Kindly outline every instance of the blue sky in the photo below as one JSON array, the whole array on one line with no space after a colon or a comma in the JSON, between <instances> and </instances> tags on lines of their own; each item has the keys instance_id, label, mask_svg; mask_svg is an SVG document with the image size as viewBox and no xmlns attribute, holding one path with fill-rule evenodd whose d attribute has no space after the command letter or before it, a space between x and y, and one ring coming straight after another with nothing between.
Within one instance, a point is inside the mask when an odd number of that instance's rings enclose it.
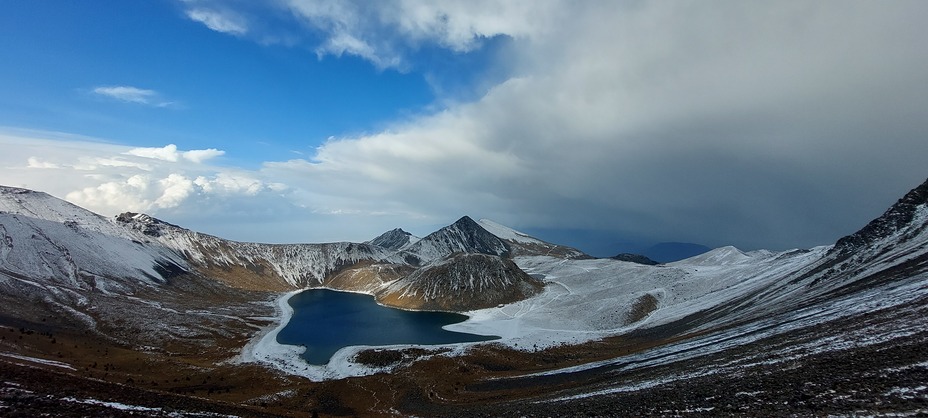
<instances>
[{"instance_id":1,"label":"blue sky","mask_svg":"<svg viewBox=\"0 0 928 418\"><path fill-rule=\"evenodd\" d=\"M928 58L922 47L928 4L920 1L720 2L421 1L233 0L162 0L143 2L2 2L0 11L0 147L0 184L36 188L108 216L125 211L145 212L194 229L234 239L273 242L364 240L397 226L421 235L462 216L485 217L605 256L613 249L671 240L777 250L826 244L860 227L928 176L923 156L928 154Z\"/></svg>"},{"instance_id":2,"label":"blue sky","mask_svg":"<svg viewBox=\"0 0 928 418\"><path fill-rule=\"evenodd\" d=\"M122 2L58 3L28 2L6 5L0 20L4 42L0 58L8 64L0 68L0 87L9 94L3 94L0 124L79 133L132 145L160 146L166 141L180 142L191 148L220 146L242 163L254 165L269 159L287 159L291 151L308 152L330 136L372 131L395 119L408 117L425 111L437 99L420 72L384 71L357 57L319 59L308 46L262 45L215 31L185 16L183 4L155 0L151 2ZM155 92L142 107L93 92L100 86L128 86Z\"/></svg>"}]
</instances>

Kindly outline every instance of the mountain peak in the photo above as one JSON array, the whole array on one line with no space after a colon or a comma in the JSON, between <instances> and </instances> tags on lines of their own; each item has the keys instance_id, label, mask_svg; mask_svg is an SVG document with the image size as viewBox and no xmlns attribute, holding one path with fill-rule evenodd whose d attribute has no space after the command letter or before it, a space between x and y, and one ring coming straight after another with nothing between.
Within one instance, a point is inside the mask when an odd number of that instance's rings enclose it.
<instances>
[{"instance_id":1,"label":"mountain peak","mask_svg":"<svg viewBox=\"0 0 928 418\"><path fill-rule=\"evenodd\" d=\"M369 244L374 245L393 250L397 250L419 240L419 238L414 236L410 233L400 228L394 228L367 242Z\"/></svg>"},{"instance_id":2,"label":"mountain peak","mask_svg":"<svg viewBox=\"0 0 928 418\"><path fill-rule=\"evenodd\" d=\"M468 216L464 216L455 222L432 233L406 248L408 252L414 254L423 261L428 261L444 257L456 252L471 253L478 253L502 256L508 255L510 251L508 244L502 239L489 232Z\"/></svg>"},{"instance_id":3,"label":"mountain peak","mask_svg":"<svg viewBox=\"0 0 928 418\"><path fill-rule=\"evenodd\" d=\"M158 219L146 214L130 212L125 212L115 217L117 222L125 224L145 234L153 237L157 237L161 236L165 227L180 229L184 228Z\"/></svg>"},{"instance_id":4,"label":"mountain peak","mask_svg":"<svg viewBox=\"0 0 928 418\"><path fill-rule=\"evenodd\" d=\"M463 216L452 224L461 227L466 227L471 228L480 227L478 223L468 216Z\"/></svg>"}]
</instances>

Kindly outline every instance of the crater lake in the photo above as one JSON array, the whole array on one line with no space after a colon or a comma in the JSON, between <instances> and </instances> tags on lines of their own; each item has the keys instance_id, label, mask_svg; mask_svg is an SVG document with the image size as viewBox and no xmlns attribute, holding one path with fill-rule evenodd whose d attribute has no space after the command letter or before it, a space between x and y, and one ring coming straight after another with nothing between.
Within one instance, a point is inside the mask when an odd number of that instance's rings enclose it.
<instances>
[{"instance_id":1,"label":"crater lake","mask_svg":"<svg viewBox=\"0 0 928 418\"><path fill-rule=\"evenodd\" d=\"M302 345L307 348L302 357L310 364L322 365L327 363L333 354L343 347L358 345L374 346L404 344L431 345L495 340L499 337L477 335L443 330L443 326L464 321L469 317L457 313L402 310L379 305L371 295L342 292L325 289L309 289L294 295L288 301L293 308L293 314L286 326L279 333L276 340L281 344Z\"/></svg>"}]
</instances>

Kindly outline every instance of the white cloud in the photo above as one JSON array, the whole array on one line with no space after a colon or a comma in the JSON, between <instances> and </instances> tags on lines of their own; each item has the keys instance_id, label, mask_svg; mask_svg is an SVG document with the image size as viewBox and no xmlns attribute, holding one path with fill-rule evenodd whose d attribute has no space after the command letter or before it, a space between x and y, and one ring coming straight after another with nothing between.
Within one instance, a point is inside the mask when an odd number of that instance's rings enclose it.
<instances>
[{"instance_id":1,"label":"white cloud","mask_svg":"<svg viewBox=\"0 0 928 418\"><path fill-rule=\"evenodd\" d=\"M215 31L238 36L245 35L248 31L248 26L246 20L241 16L229 11L221 11L203 8L194 8L186 11L187 17L194 21L201 23L210 29Z\"/></svg>"},{"instance_id":2,"label":"white cloud","mask_svg":"<svg viewBox=\"0 0 928 418\"><path fill-rule=\"evenodd\" d=\"M172 102L161 100L161 95L157 92L153 90L139 88L131 86L100 86L93 89L93 93L113 99L125 102L141 104L159 107L168 107L175 104Z\"/></svg>"},{"instance_id":3,"label":"white cloud","mask_svg":"<svg viewBox=\"0 0 928 418\"><path fill-rule=\"evenodd\" d=\"M161 194L154 202L155 206L161 208L175 208L184 202L194 191L194 182L180 174L173 173L158 181Z\"/></svg>"},{"instance_id":4,"label":"white cloud","mask_svg":"<svg viewBox=\"0 0 928 418\"><path fill-rule=\"evenodd\" d=\"M52 169L59 168L61 167L57 164L50 162L42 161L35 157L29 157L27 160L27 167L29 168Z\"/></svg>"},{"instance_id":5,"label":"white cloud","mask_svg":"<svg viewBox=\"0 0 928 418\"><path fill-rule=\"evenodd\" d=\"M569 11L568 3L553 0L531 1L484 0L476 1L431 1L405 0L376 2L332 0L317 1L305 0L286 0L285 3L293 13L307 25L325 32L327 37L317 49L317 53L334 55L351 54L368 60L381 68L402 68L406 64L405 51L417 49L426 44L436 45L458 52L467 52L479 47L482 40L502 35L517 38L526 38L548 30L555 21Z\"/></svg>"},{"instance_id":6,"label":"white cloud","mask_svg":"<svg viewBox=\"0 0 928 418\"><path fill-rule=\"evenodd\" d=\"M198 150L194 150L186 151L181 154L183 158L189 161L196 163L201 163L210 159L224 155L225 151L209 148L211 149Z\"/></svg>"},{"instance_id":7,"label":"white cloud","mask_svg":"<svg viewBox=\"0 0 928 418\"><path fill-rule=\"evenodd\" d=\"M220 172L214 178L207 178L202 176L195 178L194 183L201 188L204 192L228 195L233 195L237 194L250 196L254 196L267 188L278 192L286 189L286 187L278 183L272 184L266 184L258 179L243 173Z\"/></svg>"},{"instance_id":8,"label":"white cloud","mask_svg":"<svg viewBox=\"0 0 928 418\"><path fill-rule=\"evenodd\" d=\"M181 151L174 144L156 148L136 148L90 141L86 138L32 131L16 132L0 130L0 146L8 151L0 155L0 184L29 188L47 192L104 215L114 215L125 211L144 212L157 216L165 216L179 223L186 219L192 222L216 222L217 227L232 217L269 216L268 210L286 209L289 204L285 196L291 190L283 183L266 179L259 172L208 165L209 158L224 154L216 149Z\"/></svg>"},{"instance_id":9,"label":"white cloud","mask_svg":"<svg viewBox=\"0 0 928 418\"><path fill-rule=\"evenodd\" d=\"M202 163L208 160L225 154L223 150L212 149L181 151L178 150L176 144L170 144L163 147L141 147L128 150L124 154L160 160L174 162L185 160L195 163Z\"/></svg>"}]
</instances>

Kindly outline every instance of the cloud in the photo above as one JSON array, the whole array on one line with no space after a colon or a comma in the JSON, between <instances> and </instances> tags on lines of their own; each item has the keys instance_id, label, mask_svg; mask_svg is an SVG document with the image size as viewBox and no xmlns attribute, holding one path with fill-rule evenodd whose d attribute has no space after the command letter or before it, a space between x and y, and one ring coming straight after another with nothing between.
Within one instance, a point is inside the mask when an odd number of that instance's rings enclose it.
<instances>
[{"instance_id":1,"label":"cloud","mask_svg":"<svg viewBox=\"0 0 928 418\"><path fill-rule=\"evenodd\" d=\"M36 157L29 157L27 160L27 167L31 168L48 169L52 169L59 168L61 167L57 164L40 160Z\"/></svg>"},{"instance_id":2,"label":"cloud","mask_svg":"<svg viewBox=\"0 0 928 418\"><path fill-rule=\"evenodd\" d=\"M185 160L198 164L213 158L224 155L225 151L210 148L202 150L178 151L177 146L172 143L163 147L144 147L129 149L125 154L141 157L173 162Z\"/></svg>"},{"instance_id":3,"label":"cloud","mask_svg":"<svg viewBox=\"0 0 928 418\"><path fill-rule=\"evenodd\" d=\"M288 193L288 185L263 178L261 173L240 169L212 166L207 163L210 158L225 154L220 149L182 151L172 144L163 147L135 148L107 143L87 141L87 138L34 131L16 132L0 130L0 146L7 150L0 159L0 184L31 188L47 192L99 213L111 216L126 211L144 212L158 216L176 217L175 221L216 218L220 224L231 216L244 217L267 214L269 208L285 209L291 205L283 196Z\"/></svg>"},{"instance_id":4,"label":"cloud","mask_svg":"<svg viewBox=\"0 0 928 418\"><path fill-rule=\"evenodd\" d=\"M193 8L185 12L188 18L192 20L203 24L210 29L219 32L238 36L245 35L248 31L248 26L246 20L241 16L229 11L220 11L203 8Z\"/></svg>"},{"instance_id":5,"label":"cloud","mask_svg":"<svg viewBox=\"0 0 928 418\"><path fill-rule=\"evenodd\" d=\"M407 70L410 65L409 55L424 48L437 47L457 53L465 53L480 48L485 40L499 36L524 39L546 32L560 20L572 14L573 3L559 0L524 1L488 0L434 2L422 0L386 0L373 2L358 0L283 0L275 2L251 4L246 2L223 0L181 0L187 17L219 32L253 39L261 44L311 45L319 57L352 55L368 60L379 68Z\"/></svg>"},{"instance_id":6,"label":"cloud","mask_svg":"<svg viewBox=\"0 0 928 418\"><path fill-rule=\"evenodd\" d=\"M415 2L387 3L364 11L350 3L291 2L291 6L305 19L334 37L349 34L373 49L357 55L387 56L416 41L431 41L455 51L478 47L480 38L502 33L517 40L505 55L513 74L478 100L398 124L380 133L329 140L313 158L266 164L266 170L295 187L310 189L332 210L373 212L383 208L432 218L479 213L519 227L592 229L654 240L687 240L709 244L780 248L826 244L858 228L927 176L921 156L928 152L928 74L918 70L928 65L919 40L928 34L916 17L928 11L926 3L806 2L747 3L655 2L556 3L520 3L519 17L490 27L486 16L456 2L430 6ZM565 17L541 30L522 22L545 22L551 16ZM381 46L372 34L387 30L395 32Z\"/></svg>"},{"instance_id":7,"label":"cloud","mask_svg":"<svg viewBox=\"0 0 928 418\"><path fill-rule=\"evenodd\" d=\"M134 103L159 107L169 107L175 103L161 100L159 93L153 90L145 89L129 86L101 86L93 89L93 93L123 102Z\"/></svg>"}]
</instances>

